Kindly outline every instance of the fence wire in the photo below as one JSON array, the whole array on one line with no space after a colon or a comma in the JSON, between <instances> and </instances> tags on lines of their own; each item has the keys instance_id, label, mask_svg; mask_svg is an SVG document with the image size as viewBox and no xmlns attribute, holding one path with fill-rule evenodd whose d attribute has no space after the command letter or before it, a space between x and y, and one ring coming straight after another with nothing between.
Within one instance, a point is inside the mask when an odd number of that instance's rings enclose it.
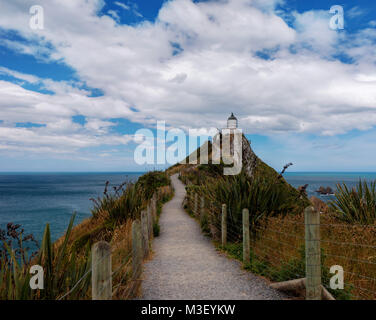
<instances>
[{"instance_id":1,"label":"fence wire","mask_svg":"<svg viewBox=\"0 0 376 320\"><path fill-rule=\"evenodd\" d=\"M320 237L319 241L321 253L321 283L328 291L338 299L372 300L376 299L376 225L351 224L329 215L320 214ZM266 277L272 281L284 281L306 277L305 238L305 225L304 214L294 216L290 215L267 217L250 226L250 238L251 256L250 267L252 271ZM189 212L202 221L202 215L206 215L211 236L220 243L222 230L222 205L214 202L208 197L204 198L199 194L188 190L187 197L187 208ZM237 213L238 220L234 219L231 208L227 208L227 244L231 245L232 250L237 250L241 259L243 235L242 230L241 212ZM338 274L329 272L332 266L342 266L344 276L344 289L331 289L330 279ZM204 201L205 206L201 209L202 197Z\"/></svg>"},{"instance_id":2,"label":"fence wire","mask_svg":"<svg viewBox=\"0 0 376 320\"><path fill-rule=\"evenodd\" d=\"M140 280L140 276L142 273L142 263L138 264L136 270L133 270L133 260L131 248L128 248L130 251L115 270L111 272L112 281L117 282L112 288L112 298L115 297L122 289L122 299L126 300L133 297L138 289L139 284ZM111 248L110 254L108 255L105 255L98 260L94 265L92 260L90 266L84 274L67 292L56 300L62 300L66 298L71 294L78 288L80 284L90 276L92 272L93 266L97 266L110 256L112 257L113 255L119 248ZM157 191L150 201L149 200L148 206L152 203L153 199L155 199L154 205L156 206L153 210L157 210L157 204L160 199L159 193ZM106 288L106 286L102 286L101 290L99 292L100 296ZM142 247L142 253L144 250ZM120 275L120 278L117 277Z\"/></svg>"}]
</instances>

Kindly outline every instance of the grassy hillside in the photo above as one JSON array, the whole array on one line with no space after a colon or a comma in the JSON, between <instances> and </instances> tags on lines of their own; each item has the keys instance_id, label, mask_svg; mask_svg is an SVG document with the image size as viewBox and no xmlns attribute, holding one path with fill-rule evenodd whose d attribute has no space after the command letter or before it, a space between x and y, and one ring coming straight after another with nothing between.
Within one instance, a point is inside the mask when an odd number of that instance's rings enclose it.
<instances>
[{"instance_id":1,"label":"grassy hillside","mask_svg":"<svg viewBox=\"0 0 376 320\"><path fill-rule=\"evenodd\" d=\"M310 204L305 193L299 191L286 182L282 175L269 166L258 157L254 153L249 144L248 140L243 135L243 167L242 171L238 177L234 176L223 176L223 170L225 166L223 163L217 165L211 164L211 159L212 145L210 141L206 143L201 147L197 149L197 164L189 164L189 157L185 158L185 163L176 164L168 169L166 173L173 174L178 172L182 181L188 185L204 186L212 190L213 185L219 186L218 184L226 185L239 183L242 179L248 182L243 184L244 192L251 192L251 185L261 184L264 187L272 188L275 192L284 196L279 201L292 202L294 203L285 203L285 207L297 207L298 210ZM201 153L208 154L209 164L200 164Z\"/></svg>"},{"instance_id":2,"label":"grassy hillside","mask_svg":"<svg viewBox=\"0 0 376 320\"><path fill-rule=\"evenodd\" d=\"M290 280L306 277L305 242L305 221L303 211L307 206L312 205L305 195L304 189L298 190L289 185L281 175L256 156L250 147L246 146L243 150L243 170L238 176L223 176L223 165L200 165L178 164L168 169L170 173L179 172L180 178L186 185L187 195L185 206L189 214L198 219L204 233L212 237L220 250L227 252L231 256L243 262L242 209L247 208L250 214L251 250L250 260L244 263L245 268L274 282ZM322 283L336 299L376 299L376 262L375 258L376 226L376 182L369 183L360 181L355 188L348 188L345 184L337 186L335 197L328 205L323 204L326 210L320 210L321 261ZM345 271L345 283L343 289L331 290L329 281L332 275L329 271L332 265L341 265ZM221 218L222 204L227 204L227 245L221 246ZM303 298L305 294L305 289L289 293ZM204 198L204 206L202 211L199 205Z\"/></svg>"},{"instance_id":3,"label":"grassy hillside","mask_svg":"<svg viewBox=\"0 0 376 320\"><path fill-rule=\"evenodd\" d=\"M40 249L32 255L27 248L27 238L14 226L10 225L12 233L8 234L0 232L0 261L0 300L61 299L91 299L91 246L98 241L106 241L110 243L112 251L112 265L115 272L113 276L114 299L126 299L132 297L133 293L130 279L132 272L130 263L132 247L131 228L133 220L140 218L140 212L146 208L148 202L154 193L158 190L157 206L159 207L172 196L169 177L166 173L157 171L148 173L140 177L135 184L126 182L112 190L108 190L108 183L107 183L102 197L93 200L92 217L73 227L74 214L70 222L65 235L54 243L51 242L50 227L46 226ZM31 290L29 284L30 276L29 269L34 264L42 265L44 272L44 290Z\"/></svg>"}]
</instances>

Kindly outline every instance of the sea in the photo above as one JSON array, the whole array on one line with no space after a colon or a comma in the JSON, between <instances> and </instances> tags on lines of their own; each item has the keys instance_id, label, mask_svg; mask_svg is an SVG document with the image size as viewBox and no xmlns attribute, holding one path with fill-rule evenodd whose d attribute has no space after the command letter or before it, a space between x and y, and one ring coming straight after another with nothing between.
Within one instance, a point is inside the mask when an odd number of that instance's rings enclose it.
<instances>
[{"instance_id":1,"label":"sea","mask_svg":"<svg viewBox=\"0 0 376 320\"><path fill-rule=\"evenodd\" d=\"M19 224L24 230L24 235L33 234L36 240L40 243L47 222L50 226L52 240L54 241L63 235L67 228L72 214L76 213L75 225L90 217L93 204L90 198L102 197L107 180L109 184L108 190L112 190L112 186L118 186L126 181L133 182L143 173L127 172L116 172L106 173L102 172L100 173L0 173L0 229L5 230L8 223Z\"/></svg>"},{"instance_id":2,"label":"sea","mask_svg":"<svg viewBox=\"0 0 376 320\"><path fill-rule=\"evenodd\" d=\"M50 224L52 240L56 240L64 234L73 213L77 213L76 224L91 216L91 211L93 204L90 198L102 197L106 181L110 181L109 188L117 186L126 181L135 181L142 173L129 172L107 173L0 173L0 229L5 229L7 224L11 222L20 225L25 230L23 234L32 234L40 243L46 223ZM307 192L309 197L316 196L326 202L334 198L330 195L319 195L316 191L320 186L330 187L335 191L337 183L345 183L350 187L355 186L360 179L371 181L376 180L376 173L336 172L287 172L284 176L288 183L295 187L308 184Z\"/></svg>"},{"instance_id":3,"label":"sea","mask_svg":"<svg viewBox=\"0 0 376 320\"><path fill-rule=\"evenodd\" d=\"M346 184L348 188L354 187L358 184L360 180L370 182L376 181L376 172L285 172L284 177L289 184L296 188L303 185L308 184L308 186L306 190L308 197L315 196L319 198L325 202L332 200L335 198L333 195L321 195L315 191L321 186L326 187L330 187L335 192L337 188L337 184Z\"/></svg>"}]
</instances>

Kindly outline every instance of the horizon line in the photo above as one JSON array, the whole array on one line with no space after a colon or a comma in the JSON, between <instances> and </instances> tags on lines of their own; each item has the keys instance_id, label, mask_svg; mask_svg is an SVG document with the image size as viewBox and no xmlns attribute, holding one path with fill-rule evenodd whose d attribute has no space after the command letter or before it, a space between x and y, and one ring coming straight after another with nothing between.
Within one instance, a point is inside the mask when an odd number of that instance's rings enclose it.
<instances>
[{"instance_id":1,"label":"horizon line","mask_svg":"<svg viewBox=\"0 0 376 320\"><path fill-rule=\"evenodd\" d=\"M160 170L156 169L158 170L138 171L76 171L23 171L0 171L0 174L9 173L145 173L153 171L164 171L168 169L162 169ZM299 171L288 171L283 174L296 173L376 173L376 171L341 171L319 170L314 170L312 171L303 170Z\"/></svg>"}]
</instances>

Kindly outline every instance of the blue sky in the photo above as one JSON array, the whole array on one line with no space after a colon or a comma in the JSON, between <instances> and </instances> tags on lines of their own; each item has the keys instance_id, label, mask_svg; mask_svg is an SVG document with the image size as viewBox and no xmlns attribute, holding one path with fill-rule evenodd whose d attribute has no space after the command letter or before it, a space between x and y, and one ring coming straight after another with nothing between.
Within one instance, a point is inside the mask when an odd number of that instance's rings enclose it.
<instances>
[{"instance_id":1,"label":"blue sky","mask_svg":"<svg viewBox=\"0 0 376 320\"><path fill-rule=\"evenodd\" d=\"M211 127L223 127L230 112L234 112L257 154L267 163L279 170L286 162L293 162L292 171L376 171L376 128L376 4L371 1L242 0L210 1L172 0L168 2L156 0L151 1L75 0L40 0L38 4L44 8L44 30L34 30L29 27L30 9L36 1L14 0L4 2L0 15L0 171L138 171L165 167L161 165L136 165L133 153L138 145L134 135L140 129L149 128L154 134L157 121L165 121L168 128L204 130ZM329 11L332 5L343 6L345 27L342 31L329 29L329 22L333 15Z\"/></svg>"}]
</instances>

